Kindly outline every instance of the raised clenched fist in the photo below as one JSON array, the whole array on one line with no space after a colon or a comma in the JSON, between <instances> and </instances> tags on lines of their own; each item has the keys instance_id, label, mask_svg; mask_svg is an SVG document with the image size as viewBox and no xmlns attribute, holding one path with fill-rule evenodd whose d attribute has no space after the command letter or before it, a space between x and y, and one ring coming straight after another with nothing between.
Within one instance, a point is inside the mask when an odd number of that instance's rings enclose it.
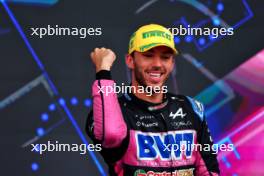
<instances>
[{"instance_id":1,"label":"raised clenched fist","mask_svg":"<svg viewBox=\"0 0 264 176\"><path fill-rule=\"evenodd\" d=\"M101 70L110 70L111 67L116 58L116 56L114 52L112 50L104 48L95 48L94 50L90 55L92 60L95 65L96 69L96 72L99 72Z\"/></svg>"}]
</instances>

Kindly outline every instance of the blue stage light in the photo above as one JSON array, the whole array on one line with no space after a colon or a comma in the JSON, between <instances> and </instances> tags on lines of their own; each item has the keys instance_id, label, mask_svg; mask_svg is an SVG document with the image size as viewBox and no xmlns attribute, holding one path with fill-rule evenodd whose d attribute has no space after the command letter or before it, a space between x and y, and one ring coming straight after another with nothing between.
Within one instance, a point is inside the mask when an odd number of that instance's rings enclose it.
<instances>
[{"instance_id":1,"label":"blue stage light","mask_svg":"<svg viewBox=\"0 0 264 176\"><path fill-rule=\"evenodd\" d=\"M72 105L77 105L78 103L78 99L76 97L72 97L71 102Z\"/></svg>"},{"instance_id":2,"label":"blue stage light","mask_svg":"<svg viewBox=\"0 0 264 176\"><path fill-rule=\"evenodd\" d=\"M43 136L45 132L43 128L39 127L41 128L37 128L37 131L36 129L37 132L38 137L39 136Z\"/></svg>"},{"instance_id":3,"label":"blue stage light","mask_svg":"<svg viewBox=\"0 0 264 176\"><path fill-rule=\"evenodd\" d=\"M223 11L224 9L224 7L223 3L218 3L217 6L217 10L219 11Z\"/></svg>"},{"instance_id":4,"label":"blue stage light","mask_svg":"<svg viewBox=\"0 0 264 176\"><path fill-rule=\"evenodd\" d=\"M92 103L91 99L87 99L84 101L84 105L87 107L90 107Z\"/></svg>"},{"instance_id":5,"label":"blue stage light","mask_svg":"<svg viewBox=\"0 0 264 176\"><path fill-rule=\"evenodd\" d=\"M213 20L213 24L216 26L219 26L221 22L220 22L219 18L215 17Z\"/></svg>"},{"instance_id":6,"label":"blue stage light","mask_svg":"<svg viewBox=\"0 0 264 176\"><path fill-rule=\"evenodd\" d=\"M49 110L52 111L54 111L56 109L56 105L54 104L50 104L49 106Z\"/></svg>"},{"instance_id":7,"label":"blue stage light","mask_svg":"<svg viewBox=\"0 0 264 176\"><path fill-rule=\"evenodd\" d=\"M185 39L186 42L189 43L192 41L193 37L191 36L186 36Z\"/></svg>"},{"instance_id":8,"label":"blue stage light","mask_svg":"<svg viewBox=\"0 0 264 176\"><path fill-rule=\"evenodd\" d=\"M180 42L180 38L176 36L174 38L174 42L177 44L181 43Z\"/></svg>"},{"instance_id":9,"label":"blue stage light","mask_svg":"<svg viewBox=\"0 0 264 176\"><path fill-rule=\"evenodd\" d=\"M33 171L37 171L39 169L39 165L37 163L33 163L31 164L31 168Z\"/></svg>"},{"instance_id":10,"label":"blue stage light","mask_svg":"<svg viewBox=\"0 0 264 176\"><path fill-rule=\"evenodd\" d=\"M64 104L65 106L65 100L62 98L59 99L59 104L63 106Z\"/></svg>"},{"instance_id":11,"label":"blue stage light","mask_svg":"<svg viewBox=\"0 0 264 176\"><path fill-rule=\"evenodd\" d=\"M204 45L205 43L205 39L203 37L198 40L198 41L200 45Z\"/></svg>"},{"instance_id":12,"label":"blue stage light","mask_svg":"<svg viewBox=\"0 0 264 176\"><path fill-rule=\"evenodd\" d=\"M48 121L49 117L47 113L43 113L41 116L41 120L44 121Z\"/></svg>"}]
</instances>

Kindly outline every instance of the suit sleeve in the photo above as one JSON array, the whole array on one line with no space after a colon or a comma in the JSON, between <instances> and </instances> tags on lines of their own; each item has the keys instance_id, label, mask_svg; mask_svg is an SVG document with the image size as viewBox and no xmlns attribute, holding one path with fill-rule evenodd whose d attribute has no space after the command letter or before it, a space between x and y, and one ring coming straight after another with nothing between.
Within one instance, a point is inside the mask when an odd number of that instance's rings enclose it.
<instances>
[{"instance_id":1,"label":"suit sleeve","mask_svg":"<svg viewBox=\"0 0 264 176\"><path fill-rule=\"evenodd\" d=\"M213 144L213 141L209 131L209 129L205 120L203 120L202 123L201 128L201 130L198 134L198 141L203 147L207 147L205 146L210 145L210 151L203 151L205 150L199 151L197 153L197 160L196 164L197 170L197 175L202 176L218 176L220 173L219 167L217 159L217 154L211 149Z\"/></svg>"},{"instance_id":2,"label":"suit sleeve","mask_svg":"<svg viewBox=\"0 0 264 176\"><path fill-rule=\"evenodd\" d=\"M220 175L219 164L218 166L217 156L216 152L212 149L213 143L213 141L206 121L203 104L193 99L188 98L191 102L194 111L197 115L199 118L199 129L197 133L197 141L203 148L204 149L206 147L208 149L210 148L210 150L199 150L196 153L196 163L195 161L196 169L196 175L201 176L218 176Z\"/></svg>"},{"instance_id":3,"label":"suit sleeve","mask_svg":"<svg viewBox=\"0 0 264 176\"><path fill-rule=\"evenodd\" d=\"M95 82L93 84L92 89L93 105L93 109L89 115L87 121L86 127L86 131L91 138L97 143L101 143L104 148L114 148L120 146L127 135L127 127L122 115L122 114L116 93L113 91L106 91L114 87L114 82L111 78L110 72L105 70L104 70L97 73Z\"/></svg>"}]
</instances>

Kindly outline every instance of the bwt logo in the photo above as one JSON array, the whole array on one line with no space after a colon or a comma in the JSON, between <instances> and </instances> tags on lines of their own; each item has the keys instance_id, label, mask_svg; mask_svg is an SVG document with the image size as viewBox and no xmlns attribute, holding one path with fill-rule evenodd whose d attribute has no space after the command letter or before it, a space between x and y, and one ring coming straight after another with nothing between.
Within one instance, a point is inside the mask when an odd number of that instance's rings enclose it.
<instances>
[{"instance_id":1,"label":"bwt logo","mask_svg":"<svg viewBox=\"0 0 264 176\"><path fill-rule=\"evenodd\" d=\"M195 131L191 130L182 130L184 131L179 131L169 132L163 135L164 134L156 133L149 133L137 132L135 135L136 138L137 152L138 159L143 160L153 160L159 158L162 160L172 160L170 159L178 160L182 159L183 154L187 158L191 158L192 154L192 150L190 147L186 147L183 151L181 147L184 145L186 146L189 145L193 145L194 143L194 137Z\"/></svg>"}]
</instances>

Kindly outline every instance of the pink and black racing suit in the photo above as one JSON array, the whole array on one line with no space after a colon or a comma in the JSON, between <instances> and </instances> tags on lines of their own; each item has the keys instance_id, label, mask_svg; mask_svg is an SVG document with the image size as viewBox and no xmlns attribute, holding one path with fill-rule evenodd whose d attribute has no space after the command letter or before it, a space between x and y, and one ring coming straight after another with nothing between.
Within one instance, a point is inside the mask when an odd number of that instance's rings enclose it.
<instances>
[{"instance_id":1,"label":"pink and black racing suit","mask_svg":"<svg viewBox=\"0 0 264 176\"><path fill-rule=\"evenodd\" d=\"M191 98L182 95L164 94L164 98L163 102L159 104L155 104L143 101L132 94L124 94L119 99L114 92L106 95L103 90L108 86L113 86L114 82L111 78L110 72L104 70L97 73L95 81L92 88L93 104L93 109L88 116L86 130L90 138L96 143L102 144L102 149L101 153L109 168L109 175L128 176L189 176L194 175L199 176L220 175L216 154L212 150L202 151L196 148L196 150L190 147L194 144L206 145L211 147L213 144L205 119L203 107L201 103Z\"/></svg>"}]
</instances>

